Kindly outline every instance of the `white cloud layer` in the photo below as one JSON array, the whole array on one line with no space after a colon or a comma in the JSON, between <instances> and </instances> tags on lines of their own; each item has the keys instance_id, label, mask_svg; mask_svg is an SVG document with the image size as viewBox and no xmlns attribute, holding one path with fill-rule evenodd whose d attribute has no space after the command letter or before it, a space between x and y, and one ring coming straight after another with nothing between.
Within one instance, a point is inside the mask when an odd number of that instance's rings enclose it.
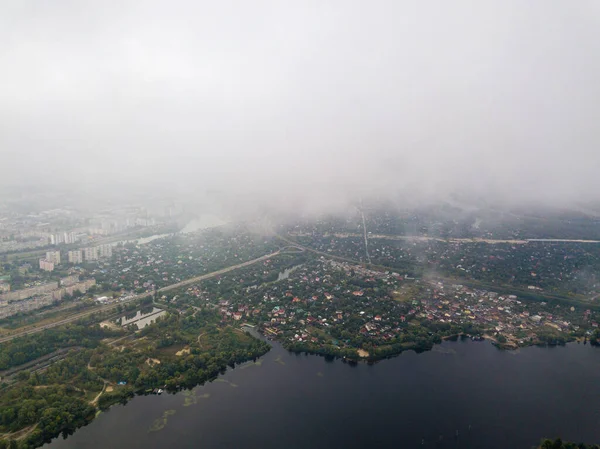
<instances>
[{"instance_id":1,"label":"white cloud layer","mask_svg":"<svg viewBox=\"0 0 600 449\"><path fill-rule=\"evenodd\" d=\"M349 0L263 1L50 1L18 0L0 4L0 145L2 172L0 183L112 183L115 179L140 185L155 182L181 189L220 189L229 193L276 192L332 200L342 195L407 192L433 197L453 191L465 191L495 198L569 202L582 199L598 199L600 188L600 4L595 0L567 2L561 0L415 1L382 0L371 2Z\"/></svg>"}]
</instances>

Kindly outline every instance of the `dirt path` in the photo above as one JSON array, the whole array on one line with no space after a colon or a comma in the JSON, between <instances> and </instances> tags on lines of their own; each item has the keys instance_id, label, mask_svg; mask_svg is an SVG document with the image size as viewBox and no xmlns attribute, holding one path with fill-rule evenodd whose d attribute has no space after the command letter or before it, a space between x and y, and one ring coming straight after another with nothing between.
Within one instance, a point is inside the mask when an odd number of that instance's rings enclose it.
<instances>
[{"instance_id":1,"label":"dirt path","mask_svg":"<svg viewBox=\"0 0 600 449\"><path fill-rule=\"evenodd\" d=\"M0 434L0 439L5 439L20 440L26 437L27 436L36 429L38 424L36 424L19 430L15 432L9 433Z\"/></svg>"},{"instance_id":2,"label":"dirt path","mask_svg":"<svg viewBox=\"0 0 600 449\"><path fill-rule=\"evenodd\" d=\"M94 399L89 402L91 406L92 405L96 407L98 403L99 399L103 393L108 391L112 391L112 387L111 382L99 376L98 376L103 382L103 387L102 389ZM88 361L87 368L87 369L93 372L94 372L94 367L93 369ZM110 388L110 390L106 389Z\"/></svg>"},{"instance_id":3,"label":"dirt path","mask_svg":"<svg viewBox=\"0 0 600 449\"><path fill-rule=\"evenodd\" d=\"M97 406L99 399L104 392L105 392L108 382L105 380L104 381L103 387L102 389L95 398L91 401L90 400L90 405Z\"/></svg>"},{"instance_id":4,"label":"dirt path","mask_svg":"<svg viewBox=\"0 0 600 449\"><path fill-rule=\"evenodd\" d=\"M124 339L132 337L132 334L128 334L126 335L118 338L114 340L109 342L108 345L111 346L112 346L116 343Z\"/></svg>"}]
</instances>

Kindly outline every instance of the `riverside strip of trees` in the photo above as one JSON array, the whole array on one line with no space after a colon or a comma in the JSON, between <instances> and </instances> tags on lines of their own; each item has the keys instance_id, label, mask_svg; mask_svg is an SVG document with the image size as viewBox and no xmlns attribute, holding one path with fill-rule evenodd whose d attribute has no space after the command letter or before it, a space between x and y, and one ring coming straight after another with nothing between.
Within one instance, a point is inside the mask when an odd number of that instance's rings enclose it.
<instances>
[{"instance_id":1,"label":"riverside strip of trees","mask_svg":"<svg viewBox=\"0 0 600 449\"><path fill-rule=\"evenodd\" d=\"M21 338L0 347L0 357L6 368L34 358L39 355L70 346L77 349L67 354L66 358L41 371L21 371L3 382L0 397L0 447L26 449L38 447L61 434L67 435L93 420L99 409L105 409L118 402L125 402L136 394L148 394L159 388L174 392L180 389L190 388L215 378L230 366L259 357L270 349L268 344L221 323L219 314L209 310L197 310L184 314L168 313L154 324L134 333L128 334L121 330L109 330L98 327L71 326ZM35 350L35 345L46 344L43 349ZM120 335L130 336L115 342Z\"/></svg>"}]
</instances>

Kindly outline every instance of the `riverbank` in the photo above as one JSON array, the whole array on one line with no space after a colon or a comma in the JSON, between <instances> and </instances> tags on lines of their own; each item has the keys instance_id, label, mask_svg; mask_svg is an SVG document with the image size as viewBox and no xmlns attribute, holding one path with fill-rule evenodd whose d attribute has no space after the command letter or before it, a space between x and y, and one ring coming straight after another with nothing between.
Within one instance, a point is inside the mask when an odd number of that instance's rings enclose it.
<instances>
[{"instance_id":1,"label":"riverbank","mask_svg":"<svg viewBox=\"0 0 600 449\"><path fill-rule=\"evenodd\" d=\"M542 436L560 436L569 441L600 441L597 417L600 412L600 385L593 379L600 366L600 353L595 347L573 344L557 348L528 347L520 351L499 351L487 341L445 341L420 355L410 351L384 362L348 364L319 357L290 353L274 341L271 350L255 362L248 362L227 371L219 380L178 394L137 396L124 407L116 406L66 440L55 439L48 449L101 449L105 447L126 447L152 449L167 447L176 439L178 449L193 449L200 445L216 449L236 447L287 448L291 449L345 447L352 449L375 447L385 449L398 447L432 449L443 447L502 449L509 447L528 449L538 445ZM167 420L163 419L165 411L172 411Z\"/></svg>"},{"instance_id":2,"label":"riverbank","mask_svg":"<svg viewBox=\"0 0 600 449\"><path fill-rule=\"evenodd\" d=\"M398 356L407 351L412 351L420 353L432 350L436 344L446 341L469 340L476 341L490 341L497 349L511 351L534 346L542 347L563 346L570 342L578 341L574 336L568 336L563 342L551 343L538 340L527 341L522 344L518 344L511 340L503 341L490 333L485 333L474 335L462 333L456 333L449 335L435 335L430 340L418 342L394 344L372 348L368 351L362 348L341 348L334 345L315 345L307 342L303 343L281 341L275 337L274 340L279 342L287 350L293 353L316 355L332 359L343 359L344 361L373 363ZM264 336L269 339L274 338L269 335Z\"/></svg>"},{"instance_id":3,"label":"riverbank","mask_svg":"<svg viewBox=\"0 0 600 449\"><path fill-rule=\"evenodd\" d=\"M0 399L0 431L7 435L18 435L18 448L35 448L62 434L68 435L95 419L99 410L107 410L116 404L125 404L134 397L167 391L172 393L193 388L216 379L231 367L262 356L272 348L267 343L219 322L219 315L208 311L185 315L171 314L158 318L156 325L143 328L127 339L117 338L118 344L113 345L108 341L68 354L64 360L51 365L42 371L19 373L14 384L4 389ZM30 433L19 433L23 429L36 425ZM109 332L98 326L98 333ZM11 442L0 440L1 447Z\"/></svg>"}]
</instances>

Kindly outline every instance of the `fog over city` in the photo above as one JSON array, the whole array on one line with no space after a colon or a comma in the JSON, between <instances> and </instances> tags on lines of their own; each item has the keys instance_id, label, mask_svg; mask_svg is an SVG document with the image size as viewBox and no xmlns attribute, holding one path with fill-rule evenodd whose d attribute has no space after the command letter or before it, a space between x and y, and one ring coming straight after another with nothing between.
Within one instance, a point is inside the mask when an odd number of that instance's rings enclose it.
<instances>
[{"instance_id":1,"label":"fog over city","mask_svg":"<svg viewBox=\"0 0 600 449\"><path fill-rule=\"evenodd\" d=\"M218 1L5 1L0 7L0 144L2 172L0 185L43 185L114 191L130 186L176 192L216 191L245 198L299 198L306 204L327 206L340 200L371 195L401 195L405 198L441 198L454 191L507 201L531 200L563 204L598 199L600 158L600 58L600 9L600 3L590 0L571 2L542 0L454 1Z\"/></svg>"}]
</instances>

